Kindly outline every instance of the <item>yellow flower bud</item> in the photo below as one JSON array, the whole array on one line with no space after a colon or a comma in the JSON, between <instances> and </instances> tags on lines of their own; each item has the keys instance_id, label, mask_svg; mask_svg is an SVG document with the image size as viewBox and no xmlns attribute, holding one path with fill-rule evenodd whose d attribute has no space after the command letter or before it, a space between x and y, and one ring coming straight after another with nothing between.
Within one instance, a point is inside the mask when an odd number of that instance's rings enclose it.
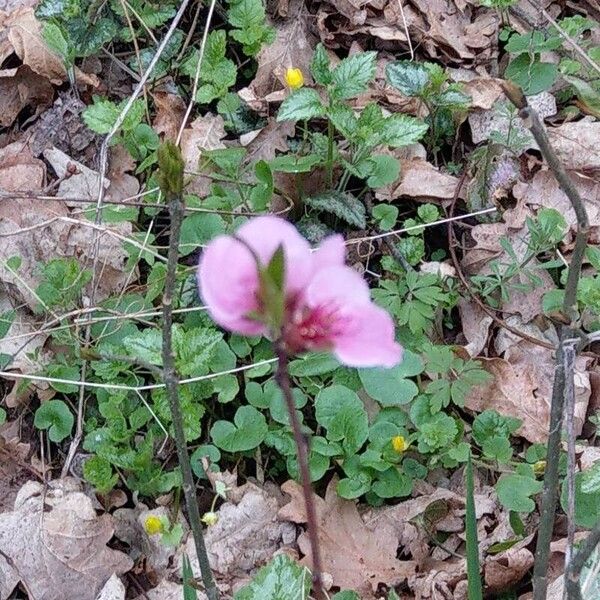
<instances>
[{"instance_id":1,"label":"yellow flower bud","mask_svg":"<svg viewBox=\"0 0 600 600\"><path fill-rule=\"evenodd\" d=\"M546 461L544 460L540 460L533 464L533 470L535 475L543 475L545 472L546 465Z\"/></svg>"},{"instance_id":2,"label":"yellow flower bud","mask_svg":"<svg viewBox=\"0 0 600 600\"><path fill-rule=\"evenodd\" d=\"M216 524L217 523L219 518L217 514L216 513L211 511L212 512L207 512L203 515L201 519L207 526L211 526Z\"/></svg>"},{"instance_id":3,"label":"yellow flower bud","mask_svg":"<svg viewBox=\"0 0 600 600\"><path fill-rule=\"evenodd\" d=\"M164 526L162 521L159 517L154 515L150 515L145 519L144 526L145 531L150 535L155 535L163 532Z\"/></svg>"},{"instance_id":4,"label":"yellow flower bud","mask_svg":"<svg viewBox=\"0 0 600 600\"><path fill-rule=\"evenodd\" d=\"M402 435L398 435L393 437L391 441L393 449L396 453L400 454L404 452L409 448L409 444Z\"/></svg>"},{"instance_id":5,"label":"yellow flower bud","mask_svg":"<svg viewBox=\"0 0 600 600\"><path fill-rule=\"evenodd\" d=\"M293 90L298 89L304 85L304 79L302 71L298 68L287 68L285 75L285 80L287 85Z\"/></svg>"}]
</instances>

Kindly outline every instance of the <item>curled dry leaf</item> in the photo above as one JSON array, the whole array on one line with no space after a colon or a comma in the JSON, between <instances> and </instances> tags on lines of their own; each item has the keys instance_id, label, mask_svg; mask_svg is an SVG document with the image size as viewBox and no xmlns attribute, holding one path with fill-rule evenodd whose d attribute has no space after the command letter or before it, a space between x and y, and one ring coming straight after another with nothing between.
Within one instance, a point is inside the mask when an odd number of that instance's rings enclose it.
<instances>
[{"instance_id":1,"label":"curled dry leaf","mask_svg":"<svg viewBox=\"0 0 600 600\"><path fill-rule=\"evenodd\" d=\"M14 572L34 597L46 600L94 600L112 574L123 574L133 567L131 559L121 552L110 549L106 545L113 535L112 516L105 514L98 516L95 511L91 499L81 492L73 480L67 479L50 483L45 495L42 484L35 482L27 482L18 493L13 512L0 514L0 551L11 560L9 565L0 554L0 562L4 562L1 572L8 573Z\"/></svg>"},{"instance_id":2,"label":"curled dry leaf","mask_svg":"<svg viewBox=\"0 0 600 600\"><path fill-rule=\"evenodd\" d=\"M29 106L33 108L36 115L42 108L51 105L55 90L46 78L35 73L26 64L19 67L0 71L0 104L2 108L0 115L0 126L10 127L24 107Z\"/></svg>"},{"instance_id":3,"label":"curled dry leaf","mask_svg":"<svg viewBox=\"0 0 600 600\"><path fill-rule=\"evenodd\" d=\"M234 578L243 577L257 568L266 564L280 547L291 544L296 538L295 528L289 523L279 521L277 517L279 506L278 499L265 490L251 483L247 483L227 495L233 499L222 504L218 512L219 518L216 524L208 528L205 533L205 541L211 566L221 577ZM188 556L195 575L199 576L200 572L192 537L189 535L184 549Z\"/></svg>"},{"instance_id":4,"label":"curled dry leaf","mask_svg":"<svg viewBox=\"0 0 600 600\"><path fill-rule=\"evenodd\" d=\"M490 591L495 592L499 592L512 587L519 582L533 565L534 561L533 554L526 548L513 547L498 555L494 555L487 557L484 567L484 580Z\"/></svg>"},{"instance_id":5,"label":"curled dry leaf","mask_svg":"<svg viewBox=\"0 0 600 600\"><path fill-rule=\"evenodd\" d=\"M183 99L179 95L166 92L156 92L152 94L155 103L156 113L152 125L156 132L164 135L165 139L176 140L186 111L186 105Z\"/></svg>"},{"instance_id":6,"label":"curled dry leaf","mask_svg":"<svg viewBox=\"0 0 600 600\"><path fill-rule=\"evenodd\" d=\"M404 196L408 196L424 202L428 201L435 202L453 199L458 183L458 178L442 172L427 161L421 158L401 160L400 176L398 181L379 190L376 195L379 200L393 200Z\"/></svg>"},{"instance_id":7,"label":"curled dry leaf","mask_svg":"<svg viewBox=\"0 0 600 600\"><path fill-rule=\"evenodd\" d=\"M402 583L415 572L416 565L415 561L399 561L396 557L398 542L394 530L388 523L380 522L369 528L362 520L355 503L341 498L336 493L337 481L335 477L328 485L325 498L314 495L317 515L319 539L324 571L331 575L334 585L344 589L355 589L362 599L375 598L374 593L380 583L392 586ZM291 495L291 500L279 512L280 518L298 523L306 523L306 518L301 488L295 481L288 481L282 485L282 490ZM301 563L310 567L312 563L307 533L302 533L298 539L298 545L304 556Z\"/></svg>"},{"instance_id":8,"label":"curled dry leaf","mask_svg":"<svg viewBox=\"0 0 600 600\"><path fill-rule=\"evenodd\" d=\"M303 0L290 0L288 7L288 17L282 22L277 23L275 40L272 44L266 45L261 49L257 56L258 65L256 75L249 88L257 99L262 99L272 92L285 88L284 74L287 68L294 67L302 70L307 84L311 83L309 67L316 41L313 35L309 33L308 13Z\"/></svg>"},{"instance_id":9,"label":"curled dry leaf","mask_svg":"<svg viewBox=\"0 0 600 600\"><path fill-rule=\"evenodd\" d=\"M461 298L458 303L458 307L462 326L462 332L467 342L465 349L471 357L479 356L482 352L486 345L489 333L489 329L493 321L492 317L487 314L479 305L472 300Z\"/></svg>"},{"instance_id":10,"label":"curled dry leaf","mask_svg":"<svg viewBox=\"0 0 600 600\"><path fill-rule=\"evenodd\" d=\"M226 148L222 141L226 134L222 117L208 113L192 121L191 126L182 131L181 148L186 171L198 174L200 158L203 150L212 150ZM192 175L186 187L187 192L197 194L202 197L208 195L209 190L212 180L206 176Z\"/></svg>"}]
</instances>

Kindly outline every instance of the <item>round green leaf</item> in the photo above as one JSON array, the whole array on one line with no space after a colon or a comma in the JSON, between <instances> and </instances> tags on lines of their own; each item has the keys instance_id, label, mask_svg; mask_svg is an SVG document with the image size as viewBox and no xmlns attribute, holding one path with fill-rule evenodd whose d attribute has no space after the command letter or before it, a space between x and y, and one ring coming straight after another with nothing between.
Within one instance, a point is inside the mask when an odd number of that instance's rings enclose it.
<instances>
[{"instance_id":1,"label":"round green leaf","mask_svg":"<svg viewBox=\"0 0 600 600\"><path fill-rule=\"evenodd\" d=\"M591 529L595 527L600 520L600 490L586 494L582 489L582 484L585 482L584 473L575 473L575 523L580 527ZM561 497L561 505L564 511L568 512L567 493L567 479L565 478L563 482Z\"/></svg>"},{"instance_id":2,"label":"round green leaf","mask_svg":"<svg viewBox=\"0 0 600 600\"><path fill-rule=\"evenodd\" d=\"M234 418L234 424L228 421L222 420L216 422L211 429L210 434L215 445L219 448L229 452L241 452L251 450L259 446L266 436L268 428L265 418L257 409L252 406L242 406L237 411Z\"/></svg>"},{"instance_id":3,"label":"round green leaf","mask_svg":"<svg viewBox=\"0 0 600 600\"><path fill-rule=\"evenodd\" d=\"M43 403L36 411L34 419L34 425L39 429L48 430L49 439L56 443L60 442L70 435L74 422L74 418L68 406L62 400L50 400Z\"/></svg>"}]
</instances>

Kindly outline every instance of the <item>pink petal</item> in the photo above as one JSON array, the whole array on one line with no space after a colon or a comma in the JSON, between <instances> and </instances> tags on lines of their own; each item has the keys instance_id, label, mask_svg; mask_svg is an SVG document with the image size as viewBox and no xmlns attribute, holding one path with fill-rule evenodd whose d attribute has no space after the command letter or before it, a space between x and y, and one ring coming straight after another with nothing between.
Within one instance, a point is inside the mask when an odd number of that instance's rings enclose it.
<instances>
[{"instance_id":1,"label":"pink petal","mask_svg":"<svg viewBox=\"0 0 600 600\"><path fill-rule=\"evenodd\" d=\"M390 315L382 308L371 303L363 306L349 307L345 315L351 323L348 331L335 336L333 352L344 365L355 367L385 367L390 368L400 363L402 359L402 347L395 341L394 332L394 324Z\"/></svg>"},{"instance_id":2,"label":"pink petal","mask_svg":"<svg viewBox=\"0 0 600 600\"><path fill-rule=\"evenodd\" d=\"M313 262L315 272L328 267L341 266L345 265L345 247L344 238L340 235L336 234L328 237L323 240L318 248L313 254Z\"/></svg>"},{"instance_id":3,"label":"pink petal","mask_svg":"<svg viewBox=\"0 0 600 600\"><path fill-rule=\"evenodd\" d=\"M285 285L287 293L296 293L305 287L312 273L312 255L309 243L303 238L292 224L282 218L271 216L263 216L249 220L237 230L237 236L247 242L257 255L264 266L268 263L279 246L283 244L285 264ZM230 262L230 268L237 268L234 264Z\"/></svg>"},{"instance_id":4,"label":"pink petal","mask_svg":"<svg viewBox=\"0 0 600 600\"><path fill-rule=\"evenodd\" d=\"M310 282L305 294L306 303L310 306L317 306L333 302L341 306L348 305L362 305L370 303L370 293L366 281L354 270L347 266L333 266L318 270Z\"/></svg>"}]
</instances>

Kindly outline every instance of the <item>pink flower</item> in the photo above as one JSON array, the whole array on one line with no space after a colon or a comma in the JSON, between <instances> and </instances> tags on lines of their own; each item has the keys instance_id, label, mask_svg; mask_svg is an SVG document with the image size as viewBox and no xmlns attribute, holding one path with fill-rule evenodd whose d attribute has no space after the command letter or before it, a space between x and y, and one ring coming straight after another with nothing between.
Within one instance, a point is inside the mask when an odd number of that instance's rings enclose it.
<instances>
[{"instance_id":1,"label":"pink flower","mask_svg":"<svg viewBox=\"0 0 600 600\"><path fill-rule=\"evenodd\" d=\"M268 263L279 246L283 245L284 263L285 319L282 332L270 332L265 324L263 303L260 297L259 276L256 261L246 244L230 236L219 236L208 245L201 258L198 271L201 294L213 319L225 329L242 335L270 335L281 336L290 352L319 351L332 351L343 364L357 367L394 366L400 362L403 350L394 340L394 324L388 313L371 302L368 286L357 272L344 264L345 249L343 238L337 234L326 239L315 252L290 223L274 216L263 216L251 220L239 228L236 235L252 249L263 265Z\"/></svg>"}]
</instances>

